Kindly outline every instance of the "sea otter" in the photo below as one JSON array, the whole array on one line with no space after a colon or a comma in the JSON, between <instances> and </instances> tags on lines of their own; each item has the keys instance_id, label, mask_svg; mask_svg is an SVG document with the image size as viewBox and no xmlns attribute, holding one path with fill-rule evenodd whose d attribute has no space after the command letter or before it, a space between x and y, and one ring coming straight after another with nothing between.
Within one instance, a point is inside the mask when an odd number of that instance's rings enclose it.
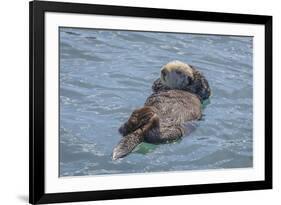
<instances>
[{"instance_id":1,"label":"sea otter","mask_svg":"<svg viewBox=\"0 0 281 205\"><path fill-rule=\"evenodd\" d=\"M166 143L177 140L192 131L188 125L190 122L201 119L201 102L209 97L211 93L209 85L203 74L193 67L185 63L178 61L173 61L168 63L161 68L161 77L154 82L152 87L153 93L147 99L143 107L139 109L134 110L127 122L126 122L119 128L119 132L123 135L122 139L114 149L112 157L113 160L124 157L132 151L136 146L142 142L146 142L155 144Z\"/></svg>"}]
</instances>

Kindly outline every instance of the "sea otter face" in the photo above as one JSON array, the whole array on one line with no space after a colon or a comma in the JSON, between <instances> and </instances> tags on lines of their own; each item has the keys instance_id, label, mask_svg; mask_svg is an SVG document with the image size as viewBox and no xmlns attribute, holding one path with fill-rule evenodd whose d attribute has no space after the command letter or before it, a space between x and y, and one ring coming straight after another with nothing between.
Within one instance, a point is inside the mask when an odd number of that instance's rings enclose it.
<instances>
[{"instance_id":1,"label":"sea otter face","mask_svg":"<svg viewBox=\"0 0 281 205\"><path fill-rule=\"evenodd\" d=\"M194 78L193 74L193 70L189 65L179 61L172 61L165 65L161 68L161 80L163 84L173 89L181 89L192 83L193 78Z\"/></svg>"}]
</instances>

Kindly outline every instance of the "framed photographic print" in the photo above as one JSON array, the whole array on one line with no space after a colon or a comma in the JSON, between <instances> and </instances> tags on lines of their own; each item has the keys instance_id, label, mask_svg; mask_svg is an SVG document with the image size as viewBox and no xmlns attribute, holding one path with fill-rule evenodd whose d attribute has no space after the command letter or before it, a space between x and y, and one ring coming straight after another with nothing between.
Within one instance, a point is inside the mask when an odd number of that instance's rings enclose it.
<instances>
[{"instance_id":1,"label":"framed photographic print","mask_svg":"<svg viewBox=\"0 0 281 205\"><path fill-rule=\"evenodd\" d=\"M145 8L68 3L32 1L30 5L30 203L34 204L161 196L263 189L272 189L272 16Z\"/></svg>"}]
</instances>

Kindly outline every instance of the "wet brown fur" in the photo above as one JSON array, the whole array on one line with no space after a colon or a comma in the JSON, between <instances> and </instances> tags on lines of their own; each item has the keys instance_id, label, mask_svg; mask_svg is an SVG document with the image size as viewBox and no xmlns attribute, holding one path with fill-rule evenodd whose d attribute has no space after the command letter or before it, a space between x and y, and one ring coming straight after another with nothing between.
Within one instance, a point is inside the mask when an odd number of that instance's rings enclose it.
<instances>
[{"instance_id":1,"label":"wet brown fur","mask_svg":"<svg viewBox=\"0 0 281 205\"><path fill-rule=\"evenodd\" d=\"M201 101L208 98L211 93L208 82L202 74L193 67L189 66L193 69L193 82L183 90L171 89L163 84L159 78L154 83L152 88L154 93L149 96L145 102L144 107L134 110L128 120L119 128L119 132L123 135L123 137L117 146L113 149L113 159L117 159L125 156L133 150L139 143L143 142L154 143L154 144L171 142L180 138L186 133L190 133L190 130L186 130L185 123L186 123L201 119Z\"/></svg>"}]
</instances>

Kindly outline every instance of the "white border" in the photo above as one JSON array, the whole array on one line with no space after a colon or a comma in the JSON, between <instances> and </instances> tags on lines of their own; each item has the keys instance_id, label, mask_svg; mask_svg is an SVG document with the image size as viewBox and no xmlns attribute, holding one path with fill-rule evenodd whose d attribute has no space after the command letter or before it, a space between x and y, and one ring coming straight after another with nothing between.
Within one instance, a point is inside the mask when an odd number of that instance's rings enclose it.
<instances>
[{"instance_id":1,"label":"white border","mask_svg":"<svg viewBox=\"0 0 281 205\"><path fill-rule=\"evenodd\" d=\"M116 189L166 186L200 184L232 182L264 180L264 109L265 89L264 74L265 70L264 65L265 60L264 57L264 25L258 25L229 23L194 21L157 19L130 17L117 17L98 15L93 15L58 13L47 12L45 15L45 95L46 99L45 118L45 189L46 193L72 192L81 191L105 190ZM242 35L254 36L253 76L254 80L253 117L253 138L254 136L253 153L254 157L253 168L245 169L229 169L198 171L169 172L157 173L106 175L78 177L58 177L59 164L58 159L58 101L59 103L58 94L59 87L58 80L58 30L59 26L74 27L116 29L133 30L193 33L209 34Z\"/></svg>"}]
</instances>

